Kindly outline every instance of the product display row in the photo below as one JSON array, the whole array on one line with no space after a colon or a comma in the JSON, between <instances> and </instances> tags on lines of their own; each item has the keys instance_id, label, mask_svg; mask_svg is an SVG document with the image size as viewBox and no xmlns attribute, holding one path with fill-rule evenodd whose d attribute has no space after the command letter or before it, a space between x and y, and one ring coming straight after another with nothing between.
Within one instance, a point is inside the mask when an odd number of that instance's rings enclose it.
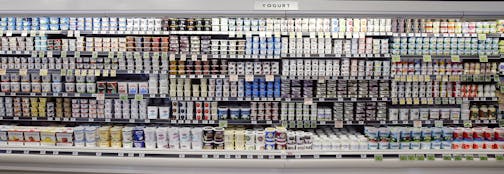
<instances>
[{"instance_id":1,"label":"product display row","mask_svg":"<svg viewBox=\"0 0 504 174\"><path fill-rule=\"evenodd\" d=\"M499 38L486 38L486 40L480 40L477 38L453 38L433 37L429 38L413 37L393 37L392 40L392 46L391 53L398 55L443 55L447 56L452 55L498 55L499 53L498 47Z\"/></svg>"},{"instance_id":2,"label":"product display row","mask_svg":"<svg viewBox=\"0 0 504 174\"><path fill-rule=\"evenodd\" d=\"M369 37L348 39L340 40L340 39L304 37L293 38L289 37L270 37L256 36L246 37L245 40L213 39L209 36L183 36L172 35L164 37L135 37L131 36L123 37L79 37L75 39L50 39L46 36L28 37L1 37L1 45L2 51L116 51L168 52L172 54L198 54L231 55L267 55L294 54L298 55L305 54L331 54L342 55L375 54L420 55L490 55L494 56L499 54L499 38L486 38L484 41L474 37L461 38L439 37L393 37L389 47L389 39L380 39Z\"/></svg>"},{"instance_id":3,"label":"product display row","mask_svg":"<svg viewBox=\"0 0 504 174\"><path fill-rule=\"evenodd\" d=\"M462 21L459 19L393 18L395 19L387 18L174 18L148 17L144 18L132 17L2 17L0 21L0 26L5 30L85 30L154 31L166 30L175 31L260 31L305 32L327 32L331 31L336 32L407 32L446 33L493 33L502 31L504 23L502 20L492 21Z\"/></svg>"},{"instance_id":4,"label":"product display row","mask_svg":"<svg viewBox=\"0 0 504 174\"><path fill-rule=\"evenodd\" d=\"M365 134L369 141L369 148L372 149L502 149L504 140L502 135L504 133L502 128L494 128L496 129L482 127L474 128L463 128L459 127L455 128L446 127L440 128L437 127L433 128L429 128L425 127L421 128L395 127L385 127L381 128L367 127L365 129Z\"/></svg>"},{"instance_id":5,"label":"product display row","mask_svg":"<svg viewBox=\"0 0 504 174\"><path fill-rule=\"evenodd\" d=\"M16 149L24 149L24 154L49 153L65 155L70 154L63 150L49 150L55 148L68 149L73 156L86 154L82 150L89 150L98 157L107 155L151 157L208 158L233 158L262 159L266 156L271 159L328 158L328 154L344 152L331 157L336 159L359 155L364 159L370 154L376 159L390 154L401 155L412 153L419 156L440 152L444 155L454 153L487 154L500 153L504 147L504 129L499 127L502 121L502 90L500 76L504 70L501 59L503 51L504 20L458 19L451 18L353 17L212 17L201 18L181 17L21 17L0 17L0 133L0 152L22 155Z\"/></svg>"},{"instance_id":6,"label":"product display row","mask_svg":"<svg viewBox=\"0 0 504 174\"><path fill-rule=\"evenodd\" d=\"M0 131L1 143L16 146L61 146L130 148L198 150L204 149L227 150L346 150L409 149L413 150L424 149L504 149L503 138L504 130L500 128L453 128L449 127L437 128L416 128L402 127L380 128L366 127L365 136L353 130L332 129L328 128L313 130L308 132L300 131L289 131L282 127L259 129L208 127L144 127L100 126L58 127L1 126Z\"/></svg>"},{"instance_id":7,"label":"product display row","mask_svg":"<svg viewBox=\"0 0 504 174\"><path fill-rule=\"evenodd\" d=\"M431 62L413 61L401 60L401 62L396 62L392 63L391 70L391 76L398 75L495 75L497 72L497 62L487 63L465 62L463 63L457 62L453 62L446 60L435 60Z\"/></svg>"},{"instance_id":8,"label":"product display row","mask_svg":"<svg viewBox=\"0 0 504 174\"><path fill-rule=\"evenodd\" d=\"M389 116L388 120L493 120L497 119L497 106L490 104L491 105L479 104L472 104L469 108L469 104L463 104L462 110L461 108L438 107L434 108L409 108L404 109L390 108L389 111Z\"/></svg>"}]
</instances>

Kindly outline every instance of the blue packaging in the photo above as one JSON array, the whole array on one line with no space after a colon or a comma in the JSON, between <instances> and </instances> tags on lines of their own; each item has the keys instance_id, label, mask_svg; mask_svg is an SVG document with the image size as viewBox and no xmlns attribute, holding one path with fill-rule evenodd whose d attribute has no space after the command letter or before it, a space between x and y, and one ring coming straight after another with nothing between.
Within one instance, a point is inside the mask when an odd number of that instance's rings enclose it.
<instances>
[{"instance_id":1,"label":"blue packaging","mask_svg":"<svg viewBox=\"0 0 504 174\"><path fill-rule=\"evenodd\" d=\"M451 141L453 138L453 129L451 128L446 127L442 129L443 136L443 140Z\"/></svg>"},{"instance_id":2,"label":"blue packaging","mask_svg":"<svg viewBox=\"0 0 504 174\"><path fill-rule=\"evenodd\" d=\"M241 119L240 118L240 108L231 108L230 111L230 119L235 120Z\"/></svg>"},{"instance_id":3,"label":"blue packaging","mask_svg":"<svg viewBox=\"0 0 504 174\"><path fill-rule=\"evenodd\" d=\"M401 141L411 141L411 133L409 128L402 128L401 131Z\"/></svg>"},{"instance_id":4,"label":"blue packaging","mask_svg":"<svg viewBox=\"0 0 504 174\"><path fill-rule=\"evenodd\" d=\"M59 30L59 24L51 24L50 26L50 30L56 31Z\"/></svg>"},{"instance_id":5,"label":"blue packaging","mask_svg":"<svg viewBox=\"0 0 504 174\"><path fill-rule=\"evenodd\" d=\"M249 108L241 108L241 110L240 108L241 118L245 120L249 120L250 118L251 109Z\"/></svg>"},{"instance_id":6,"label":"blue packaging","mask_svg":"<svg viewBox=\"0 0 504 174\"><path fill-rule=\"evenodd\" d=\"M436 128L432 128L432 139L435 140L442 140L442 129L440 128L434 127Z\"/></svg>"},{"instance_id":7,"label":"blue packaging","mask_svg":"<svg viewBox=\"0 0 504 174\"><path fill-rule=\"evenodd\" d=\"M41 24L39 27L40 30L49 30L50 29L49 24Z\"/></svg>"},{"instance_id":8,"label":"blue packaging","mask_svg":"<svg viewBox=\"0 0 504 174\"><path fill-rule=\"evenodd\" d=\"M266 90L262 89L259 91L259 97L263 97L261 98L266 97Z\"/></svg>"},{"instance_id":9,"label":"blue packaging","mask_svg":"<svg viewBox=\"0 0 504 174\"><path fill-rule=\"evenodd\" d=\"M422 130L419 128L413 128L411 132L411 136L413 141L421 141L422 139Z\"/></svg>"},{"instance_id":10,"label":"blue packaging","mask_svg":"<svg viewBox=\"0 0 504 174\"><path fill-rule=\"evenodd\" d=\"M410 149L410 142L400 142L400 149Z\"/></svg>"},{"instance_id":11,"label":"blue packaging","mask_svg":"<svg viewBox=\"0 0 504 174\"><path fill-rule=\"evenodd\" d=\"M228 110L230 110L226 107L219 107L217 110L217 114L219 119L227 119L228 117Z\"/></svg>"},{"instance_id":12,"label":"blue packaging","mask_svg":"<svg viewBox=\"0 0 504 174\"><path fill-rule=\"evenodd\" d=\"M271 90L267 90L266 96L269 98L275 97L274 96L273 92L274 93L272 90Z\"/></svg>"},{"instance_id":13,"label":"blue packaging","mask_svg":"<svg viewBox=\"0 0 504 174\"><path fill-rule=\"evenodd\" d=\"M133 141L133 147L136 148L145 148L145 142L143 141Z\"/></svg>"},{"instance_id":14,"label":"blue packaging","mask_svg":"<svg viewBox=\"0 0 504 174\"><path fill-rule=\"evenodd\" d=\"M49 24L59 24L59 17L50 17L49 20Z\"/></svg>"},{"instance_id":15,"label":"blue packaging","mask_svg":"<svg viewBox=\"0 0 504 174\"><path fill-rule=\"evenodd\" d=\"M368 142L368 149L371 150L377 150L378 148L378 143L376 142Z\"/></svg>"},{"instance_id":16,"label":"blue packaging","mask_svg":"<svg viewBox=\"0 0 504 174\"><path fill-rule=\"evenodd\" d=\"M432 141L431 144L431 148L434 149L441 149L441 141Z\"/></svg>"},{"instance_id":17,"label":"blue packaging","mask_svg":"<svg viewBox=\"0 0 504 174\"><path fill-rule=\"evenodd\" d=\"M390 142L389 145L389 149L394 149L395 150L400 149L400 143L396 142Z\"/></svg>"},{"instance_id":18,"label":"blue packaging","mask_svg":"<svg viewBox=\"0 0 504 174\"><path fill-rule=\"evenodd\" d=\"M451 149L451 141L442 141L441 144L441 149Z\"/></svg>"},{"instance_id":19,"label":"blue packaging","mask_svg":"<svg viewBox=\"0 0 504 174\"><path fill-rule=\"evenodd\" d=\"M259 97L259 90L256 88L255 87L252 91L252 96L256 98Z\"/></svg>"},{"instance_id":20,"label":"blue packaging","mask_svg":"<svg viewBox=\"0 0 504 174\"><path fill-rule=\"evenodd\" d=\"M144 131L142 127L135 127L133 130L132 136L133 134L133 140L136 141L144 141Z\"/></svg>"},{"instance_id":21,"label":"blue packaging","mask_svg":"<svg viewBox=\"0 0 504 174\"><path fill-rule=\"evenodd\" d=\"M388 128L382 127L384 128L379 128L378 131L379 140L386 141L388 141L390 138L390 130Z\"/></svg>"},{"instance_id":22,"label":"blue packaging","mask_svg":"<svg viewBox=\"0 0 504 174\"><path fill-rule=\"evenodd\" d=\"M39 17L39 24L41 25L45 24L49 24L49 18L47 17Z\"/></svg>"},{"instance_id":23,"label":"blue packaging","mask_svg":"<svg viewBox=\"0 0 504 174\"><path fill-rule=\"evenodd\" d=\"M431 128L427 128L425 127L421 129L421 132L422 130L421 135L424 141L428 141L432 140L432 133Z\"/></svg>"}]
</instances>

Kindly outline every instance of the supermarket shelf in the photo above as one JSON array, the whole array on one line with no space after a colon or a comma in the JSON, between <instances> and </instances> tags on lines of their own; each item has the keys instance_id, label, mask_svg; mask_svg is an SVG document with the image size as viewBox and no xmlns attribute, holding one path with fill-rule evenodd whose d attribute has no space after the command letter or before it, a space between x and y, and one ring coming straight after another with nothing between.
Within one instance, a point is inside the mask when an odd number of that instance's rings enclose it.
<instances>
[{"instance_id":1,"label":"supermarket shelf","mask_svg":"<svg viewBox=\"0 0 504 174\"><path fill-rule=\"evenodd\" d=\"M74 37L82 35L163 35L161 36L168 35L226 35L232 38L236 37L237 38L249 37L252 35L257 35L267 37L292 36L296 37L300 35L305 36L324 38L359 38L365 36L382 36L405 37L478 37L478 33L458 33L460 34L452 33L404 33L382 32L290 32L268 31L109 31L105 30L101 31L85 31L65 30L61 30L55 31L51 30L47 31L33 30L28 31L10 30L4 30L3 33L17 34L31 36L35 35L58 34ZM487 33L485 37L504 37L504 34L498 33Z\"/></svg>"},{"instance_id":2,"label":"supermarket shelf","mask_svg":"<svg viewBox=\"0 0 504 174\"><path fill-rule=\"evenodd\" d=\"M283 78L288 79L311 80L391 80L390 77L378 76L282 76Z\"/></svg>"},{"instance_id":3,"label":"supermarket shelf","mask_svg":"<svg viewBox=\"0 0 504 174\"><path fill-rule=\"evenodd\" d=\"M342 174L351 172L357 174L373 174L377 171L389 173L420 173L429 174L448 173L469 174L477 173L484 174L498 174L502 172L503 162L491 157L484 161L474 157L474 160L467 160L463 159L459 161L451 160L443 160L438 155L434 160L414 161L401 161L397 158L387 159L378 162L372 159L340 159L334 158L312 159L268 159L269 156L262 156L266 159L242 159L240 154L240 159L236 159L236 155L230 155L228 160L225 156L217 159L210 155L209 158L204 159L194 158L151 158L127 157L127 153L124 157L103 156L99 157L95 156L86 156L82 155L74 156L66 154L56 155L49 154L48 155L32 154L0 154L0 168L2 168L2 172L32 174L44 172L58 174L79 172L80 173L106 173L123 174L140 173L163 174L196 173L204 171L205 174L230 174L238 171L242 174L254 174L258 173L271 174L289 173L294 174L308 173L325 174Z\"/></svg>"},{"instance_id":4,"label":"supermarket shelf","mask_svg":"<svg viewBox=\"0 0 504 174\"><path fill-rule=\"evenodd\" d=\"M390 99L393 101L398 101L403 100L407 101L409 100L414 101L412 100L417 99L420 101L425 100L429 101L434 101L439 100L437 101L442 101L446 100L447 101L451 100L456 101L479 101L486 102L486 101L490 102L494 102L498 101L498 98L496 97L440 97L430 98L416 97L396 98L394 97Z\"/></svg>"},{"instance_id":5,"label":"supermarket shelf","mask_svg":"<svg viewBox=\"0 0 504 174\"><path fill-rule=\"evenodd\" d=\"M131 149L121 148L76 147L25 147L2 145L0 151L3 154L20 154L55 155L90 156L103 157L107 156L126 157L133 157L150 158L155 157L178 158L191 158L238 159L316 159L328 157L343 159L354 158L358 155L362 159L372 159L377 156L381 156L384 159L398 158L403 155L436 155L434 159L438 158L439 161L444 156L479 155L485 155L489 158L504 154L504 151L500 150L422 150L338 150L327 150L323 151L319 150L273 150L267 151L233 150L181 150L159 149L151 149L135 148Z\"/></svg>"},{"instance_id":6,"label":"supermarket shelf","mask_svg":"<svg viewBox=\"0 0 504 174\"><path fill-rule=\"evenodd\" d=\"M103 94L105 98L118 99L122 97L130 99L135 98L135 99L154 98L167 98L173 101L231 101L235 102L242 101L246 102L249 101L259 101L271 102L275 101L300 102L306 102L306 98L289 98L267 97L171 97L166 94ZM101 98L100 94L76 93L46 93L24 92L13 92L7 93L1 92L0 96L15 97L60 97L83 98ZM345 102L352 101L350 102L371 101L390 101L390 98L353 98L344 97L340 98L308 98L315 102Z\"/></svg>"},{"instance_id":7,"label":"supermarket shelf","mask_svg":"<svg viewBox=\"0 0 504 174\"><path fill-rule=\"evenodd\" d=\"M263 101L268 102L272 102L276 101L279 102L283 100L282 98L274 97L170 97L165 94L151 94L147 96L150 98L170 98L171 101L224 101L241 102L245 102L254 101L258 102Z\"/></svg>"},{"instance_id":8,"label":"supermarket shelf","mask_svg":"<svg viewBox=\"0 0 504 174\"><path fill-rule=\"evenodd\" d=\"M423 59L423 55L400 55L400 58L403 59ZM464 55L460 55L460 59L463 60L479 60L479 55L470 55L468 56ZM446 59L450 60L451 58L451 56L450 55L446 56L439 56L433 55L432 54L431 59L435 60L438 59ZM489 55L488 58L488 60L499 60L502 58L501 55Z\"/></svg>"},{"instance_id":9,"label":"supermarket shelf","mask_svg":"<svg viewBox=\"0 0 504 174\"><path fill-rule=\"evenodd\" d=\"M64 93L66 92L60 93L51 93L53 92L45 93L25 92L14 92L6 93L2 92L1 91L0 96L13 97L35 97L62 98L60 97L67 98L95 98L99 97L98 94L80 93ZM119 94L104 94L104 98L111 99L117 99L121 97L121 95ZM137 95L134 94L125 94L124 96L128 98L129 99L135 98ZM137 94L142 96L145 97L149 97L149 95L147 95Z\"/></svg>"},{"instance_id":10,"label":"supermarket shelf","mask_svg":"<svg viewBox=\"0 0 504 174\"><path fill-rule=\"evenodd\" d=\"M209 54L173 54L166 52L142 51L0 51L0 55L7 56L29 56L36 57L67 56L105 57L114 58L112 57L141 58L148 56L153 57L161 57L162 59L179 60L194 60L217 59L249 60L251 59L255 60L260 59L270 60L281 59L320 59L351 58L374 59L372 60L385 59L391 59L391 54L357 54L351 55L329 54L292 54L270 55L231 55ZM400 55L402 59L423 59L423 55ZM478 55L472 55L470 56L460 56L460 60L479 60ZM499 60L503 57L500 55L488 56L488 60ZM431 56L432 59L451 59L451 56Z\"/></svg>"},{"instance_id":11,"label":"supermarket shelf","mask_svg":"<svg viewBox=\"0 0 504 174\"><path fill-rule=\"evenodd\" d=\"M392 36L395 37L478 37L478 34L476 33L470 33L472 34L467 33L463 34L447 33L393 33ZM486 34L485 33L486 37L490 37L492 38L497 37L495 38L504 37L504 34L498 33L488 33L490 34Z\"/></svg>"},{"instance_id":12,"label":"supermarket shelf","mask_svg":"<svg viewBox=\"0 0 504 174\"><path fill-rule=\"evenodd\" d=\"M496 75L402 75L394 74L390 76L392 76L394 81L407 82L417 82L438 81L450 81L468 83L492 83L497 82L499 81L498 77L500 76Z\"/></svg>"},{"instance_id":13,"label":"supermarket shelf","mask_svg":"<svg viewBox=\"0 0 504 174\"><path fill-rule=\"evenodd\" d=\"M335 54L282 54L281 56L282 58L291 59L305 59L303 58L312 59L321 59L325 58L329 59L340 58L361 58L368 59L366 58L377 59L381 58L385 59L389 59L390 58L390 54L351 54L347 55Z\"/></svg>"},{"instance_id":14,"label":"supermarket shelf","mask_svg":"<svg viewBox=\"0 0 504 174\"><path fill-rule=\"evenodd\" d=\"M242 101L282 101L282 98L278 98L270 97L269 98L263 97L171 97L166 94L103 94L105 99L113 99L126 98L131 99L136 98L134 99L155 98L166 98L172 101L231 101L235 102ZM65 93L67 92L59 93L46 93L24 92L15 92L7 93L1 92L0 96L15 97L47 97L51 98L53 97L58 98L62 97L79 98L100 98L99 94L79 93Z\"/></svg>"},{"instance_id":15,"label":"supermarket shelf","mask_svg":"<svg viewBox=\"0 0 504 174\"><path fill-rule=\"evenodd\" d=\"M85 70L87 75L96 75L98 71L98 76L113 76L111 72L115 71L115 75L136 75L134 74L143 75L150 75L169 74L168 70L113 70L91 69L71 69L65 71L61 71L61 69L45 69L47 72L47 74L60 74L63 76L70 74L77 74L74 72L78 71L81 75ZM188 78L190 79L211 78L230 78L230 76L234 76L238 78L244 78L248 75L239 75L217 74L189 74L185 75L169 75L169 78L180 78L184 79ZM268 76L273 77L278 77L281 75L277 74L278 75L250 75L250 78L254 79L255 78L264 78ZM25 69L26 73L41 73L41 69ZM23 70L19 69L6 69L5 72L8 73L19 73Z\"/></svg>"},{"instance_id":16,"label":"supermarket shelf","mask_svg":"<svg viewBox=\"0 0 504 174\"><path fill-rule=\"evenodd\" d=\"M0 117L0 120L4 121L19 122L37 121L38 122L51 122L74 123L97 123L130 124L159 124L182 125L219 125L220 122L226 122L227 125L277 125L281 123L277 119L276 121L268 120L270 121L262 120L257 121L245 120L181 120L159 119L126 119L104 118L75 118L63 117L65 118L57 117Z\"/></svg>"},{"instance_id":17,"label":"supermarket shelf","mask_svg":"<svg viewBox=\"0 0 504 174\"><path fill-rule=\"evenodd\" d=\"M343 97L339 97L341 98L284 98L283 102L284 101L289 102L301 102L310 103L310 101L313 102L357 102L376 101L382 101L386 102L390 101L390 98L382 97L384 98L371 98L367 97L363 98Z\"/></svg>"},{"instance_id":18,"label":"supermarket shelf","mask_svg":"<svg viewBox=\"0 0 504 174\"><path fill-rule=\"evenodd\" d=\"M159 124L182 125L218 125L222 124L229 125L249 125L253 126L256 125L269 126L280 125L291 128L316 128L316 126L335 126L335 124L346 126L384 126L388 125L397 126L411 126L418 122L424 125L433 125L437 124L446 125L462 125L469 122L473 125L497 125L499 124L498 120L416 120L400 121L402 120L376 121L347 121L343 120L335 121L322 121L300 120L181 120L159 119L126 119L104 118L90 118L48 117L14 117L10 116L8 117L0 117L0 121L21 122L50 122L73 123L88 123L133 124Z\"/></svg>"},{"instance_id":19,"label":"supermarket shelf","mask_svg":"<svg viewBox=\"0 0 504 174\"><path fill-rule=\"evenodd\" d=\"M243 55L231 55L209 54L174 54L167 52L143 51L60 51L55 50L51 51L0 51L0 55L25 56L39 57L62 56L72 56L101 57L105 57L112 58L116 57L135 58L142 58L148 56L155 57L159 57L163 59L178 60L195 60L218 59L248 60L263 60L261 59L270 60L276 60L282 58L278 55L249 55L251 54Z\"/></svg>"}]
</instances>

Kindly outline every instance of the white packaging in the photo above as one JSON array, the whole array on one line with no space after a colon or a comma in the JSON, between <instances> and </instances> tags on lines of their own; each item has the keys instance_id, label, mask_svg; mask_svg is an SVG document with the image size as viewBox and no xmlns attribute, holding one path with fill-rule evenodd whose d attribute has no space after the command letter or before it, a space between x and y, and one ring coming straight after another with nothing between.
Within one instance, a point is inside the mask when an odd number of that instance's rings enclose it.
<instances>
[{"instance_id":1,"label":"white packaging","mask_svg":"<svg viewBox=\"0 0 504 174\"><path fill-rule=\"evenodd\" d=\"M148 114L147 118L150 119L157 119L158 117L158 107L156 106L148 106L147 109Z\"/></svg>"},{"instance_id":2,"label":"white packaging","mask_svg":"<svg viewBox=\"0 0 504 174\"><path fill-rule=\"evenodd\" d=\"M161 148L165 149L169 148L168 144L168 140L167 133L168 129L165 127L158 127L156 130L156 136L157 148Z\"/></svg>"},{"instance_id":3,"label":"white packaging","mask_svg":"<svg viewBox=\"0 0 504 174\"><path fill-rule=\"evenodd\" d=\"M170 117L170 107L159 107L159 118L162 119L169 119Z\"/></svg>"}]
</instances>

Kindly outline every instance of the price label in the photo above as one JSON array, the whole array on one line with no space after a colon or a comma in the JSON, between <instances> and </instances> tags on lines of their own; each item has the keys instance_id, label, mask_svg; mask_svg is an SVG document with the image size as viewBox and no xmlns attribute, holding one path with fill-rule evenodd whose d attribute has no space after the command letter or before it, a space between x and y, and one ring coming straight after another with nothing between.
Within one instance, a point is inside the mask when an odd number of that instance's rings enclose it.
<instances>
[{"instance_id":1,"label":"price label","mask_svg":"<svg viewBox=\"0 0 504 174\"><path fill-rule=\"evenodd\" d=\"M274 75L266 75L265 78L267 82L273 82L274 80Z\"/></svg>"},{"instance_id":2,"label":"price label","mask_svg":"<svg viewBox=\"0 0 504 174\"><path fill-rule=\"evenodd\" d=\"M343 128L343 121L341 120L335 120L335 124L334 127L337 128Z\"/></svg>"},{"instance_id":3,"label":"price label","mask_svg":"<svg viewBox=\"0 0 504 174\"><path fill-rule=\"evenodd\" d=\"M400 56L401 55L392 55L392 62L400 62L401 61Z\"/></svg>"},{"instance_id":4,"label":"price label","mask_svg":"<svg viewBox=\"0 0 504 174\"><path fill-rule=\"evenodd\" d=\"M39 74L41 76L47 76L48 74L48 70L46 69L40 69Z\"/></svg>"},{"instance_id":5,"label":"price label","mask_svg":"<svg viewBox=\"0 0 504 174\"><path fill-rule=\"evenodd\" d=\"M498 161L504 161L504 157L503 154L495 154L495 159Z\"/></svg>"},{"instance_id":6,"label":"price label","mask_svg":"<svg viewBox=\"0 0 504 174\"><path fill-rule=\"evenodd\" d=\"M304 98L304 104L307 105L312 105L313 103L313 98Z\"/></svg>"},{"instance_id":7,"label":"price label","mask_svg":"<svg viewBox=\"0 0 504 174\"><path fill-rule=\"evenodd\" d=\"M52 58L53 56L53 52L51 51L47 51L47 57Z\"/></svg>"},{"instance_id":8,"label":"price label","mask_svg":"<svg viewBox=\"0 0 504 174\"><path fill-rule=\"evenodd\" d=\"M480 40L486 40L487 36L486 34L478 34L477 38L478 36L478 40L482 41Z\"/></svg>"},{"instance_id":9,"label":"price label","mask_svg":"<svg viewBox=\"0 0 504 174\"><path fill-rule=\"evenodd\" d=\"M420 161L424 161L425 159L425 155L421 154L416 154L418 155L414 155L416 156L416 160Z\"/></svg>"},{"instance_id":10,"label":"price label","mask_svg":"<svg viewBox=\"0 0 504 174\"><path fill-rule=\"evenodd\" d=\"M24 37L28 36L28 31L27 30L23 30L21 34L22 37Z\"/></svg>"},{"instance_id":11,"label":"price label","mask_svg":"<svg viewBox=\"0 0 504 174\"><path fill-rule=\"evenodd\" d=\"M6 36L10 36L8 37L12 36L12 30L7 30L6 35Z\"/></svg>"},{"instance_id":12,"label":"price label","mask_svg":"<svg viewBox=\"0 0 504 174\"><path fill-rule=\"evenodd\" d=\"M375 154L374 156L374 160L377 161L383 161L383 155L381 154Z\"/></svg>"},{"instance_id":13,"label":"price label","mask_svg":"<svg viewBox=\"0 0 504 174\"><path fill-rule=\"evenodd\" d=\"M81 57L80 56L80 51L75 51L74 53L74 57L77 58Z\"/></svg>"},{"instance_id":14,"label":"price label","mask_svg":"<svg viewBox=\"0 0 504 174\"><path fill-rule=\"evenodd\" d=\"M399 155L400 162L401 161L407 161L408 160L408 156L406 155Z\"/></svg>"},{"instance_id":15,"label":"price label","mask_svg":"<svg viewBox=\"0 0 504 174\"><path fill-rule=\"evenodd\" d=\"M399 100L399 104L404 105L406 104L406 99L404 98L400 98Z\"/></svg>"},{"instance_id":16,"label":"price label","mask_svg":"<svg viewBox=\"0 0 504 174\"><path fill-rule=\"evenodd\" d=\"M80 32L81 31L77 30L75 31L74 32L74 36L76 37L80 37Z\"/></svg>"},{"instance_id":17,"label":"price label","mask_svg":"<svg viewBox=\"0 0 504 174\"><path fill-rule=\"evenodd\" d=\"M150 58L150 56L149 52L143 52L143 58L146 59Z\"/></svg>"},{"instance_id":18,"label":"price label","mask_svg":"<svg viewBox=\"0 0 504 174\"><path fill-rule=\"evenodd\" d=\"M170 54L169 57L170 62L171 61L175 61L175 54Z\"/></svg>"},{"instance_id":19,"label":"price label","mask_svg":"<svg viewBox=\"0 0 504 174\"><path fill-rule=\"evenodd\" d=\"M423 55L423 61L426 62L432 62L432 58L431 55Z\"/></svg>"},{"instance_id":20,"label":"price label","mask_svg":"<svg viewBox=\"0 0 504 174\"><path fill-rule=\"evenodd\" d=\"M472 122L469 120L464 120L463 123L464 127L469 128L473 127L472 126Z\"/></svg>"},{"instance_id":21,"label":"price label","mask_svg":"<svg viewBox=\"0 0 504 174\"><path fill-rule=\"evenodd\" d=\"M234 82L238 81L238 75L229 75L229 81Z\"/></svg>"},{"instance_id":22,"label":"price label","mask_svg":"<svg viewBox=\"0 0 504 174\"><path fill-rule=\"evenodd\" d=\"M97 70L94 70L94 76L100 76L101 75L101 71L99 69L95 69ZM92 71L91 69L90 71Z\"/></svg>"},{"instance_id":23,"label":"price label","mask_svg":"<svg viewBox=\"0 0 504 174\"><path fill-rule=\"evenodd\" d=\"M303 128L304 123L303 125L303 123L305 122L301 121L297 121L296 124L296 128Z\"/></svg>"},{"instance_id":24,"label":"price label","mask_svg":"<svg viewBox=\"0 0 504 174\"><path fill-rule=\"evenodd\" d=\"M316 38L316 33L315 32L310 32L309 35L310 38ZM297 37L300 38L300 37ZM299 35L298 36L299 36Z\"/></svg>"},{"instance_id":25,"label":"price label","mask_svg":"<svg viewBox=\"0 0 504 174\"><path fill-rule=\"evenodd\" d=\"M485 63L489 62L488 61L488 56L486 55L480 55L479 57L479 61Z\"/></svg>"},{"instance_id":26,"label":"price label","mask_svg":"<svg viewBox=\"0 0 504 174\"><path fill-rule=\"evenodd\" d=\"M143 94L136 94L134 98L136 101L140 101L144 99Z\"/></svg>"},{"instance_id":27,"label":"price label","mask_svg":"<svg viewBox=\"0 0 504 174\"><path fill-rule=\"evenodd\" d=\"M119 94L119 96L120 100L124 101L128 100L128 94Z\"/></svg>"},{"instance_id":28,"label":"price label","mask_svg":"<svg viewBox=\"0 0 504 174\"><path fill-rule=\"evenodd\" d=\"M109 53L108 51L108 58L114 58L114 52L110 51Z\"/></svg>"},{"instance_id":29,"label":"price label","mask_svg":"<svg viewBox=\"0 0 504 174\"><path fill-rule=\"evenodd\" d=\"M458 154L454 154L453 156L454 160L459 161L463 160L462 159L462 155Z\"/></svg>"},{"instance_id":30,"label":"price label","mask_svg":"<svg viewBox=\"0 0 504 174\"><path fill-rule=\"evenodd\" d=\"M181 62L182 61L186 61L186 54L181 54L180 57Z\"/></svg>"},{"instance_id":31,"label":"price label","mask_svg":"<svg viewBox=\"0 0 504 174\"><path fill-rule=\"evenodd\" d=\"M96 100L101 100L101 101L105 100L105 94L96 94Z\"/></svg>"},{"instance_id":32,"label":"price label","mask_svg":"<svg viewBox=\"0 0 504 174\"><path fill-rule=\"evenodd\" d=\"M64 57L63 58L67 57L67 51L61 51L60 53L60 57Z\"/></svg>"},{"instance_id":33,"label":"price label","mask_svg":"<svg viewBox=\"0 0 504 174\"><path fill-rule=\"evenodd\" d=\"M141 56L140 52L135 52L134 51L133 56L135 59L140 59L141 57Z\"/></svg>"},{"instance_id":34,"label":"price label","mask_svg":"<svg viewBox=\"0 0 504 174\"><path fill-rule=\"evenodd\" d=\"M85 70L81 70L81 76L87 76L88 72L88 71L84 69Z\"/></svg>"},{"instance_id":35,"label":"price label","mask_svg":"<svg viewBox=\"0 0 504 174\"><path fill-rule=\"evenodd\" d=\"M228 127L228 121L226 120L220 120L219 123L219 127L223 127L224 128Z\"/></svg>"},{"instance_id":36,"label":"price label","mask_svg":"<svg viewBox=\"0 0 504 174\"><path fill-rule=\"evenodd\" d=\"M451 55L451 61L454 62L462 62L460 60L460 56L458 55Z\"/></svg>"},{"instance_id":37,"label":"price label","mask_svg":"<svg viewBox=\"0 0 504 174\"><path fill-rule=\"evenodd\" d=\"M32 51L31 53L31 57L35 58L36 56L37 58L38 52L36 51ZM0 29L0 31L1 31L1 30Z\"/></svg>"},{"instance_id":38,"label":"price label","mask_svg":"<svg viewBox=\"0 0 504 174\"><path fill-rule=\"evenodd\" d=\"M418 120L414 120L416 121L413 121L413 126L417 128L423 127L422 126L422 121Z\"/></svg>"},{"instance_id":39,"label":"price label","mask_svg":"<svg viewBox=\"0 0 504 174\"><path fill-rule=\"evenodd\" d=\"M97 58L98 56L98 52L94 51L92 53L92 58Z\"/></svg>"},{"instance_id":40,"label":"price label","mask_svg":"<svg viewBox=\"0 0 504 174\"><path fill-rule=\"evenodd\" d=\"M254 75L245 75L245 81L250 82L254 81Z\"/></svg>"},{"instance_id":41,"label":"price label","mask_svg":"<svg viewBox=\"0 0 504 174\"><path fill-rule=\"evenodd\" d=\"M296 38L303 38L303 36L302 32L297 32L296 34Z\"/></svg>"},{"instance_id":42,"label":"price label","mask_svg":"<svg viewBox=\"0 0 504 174\"><path fill-rule=\"evenodd\" d=\"M110 77L116 77L116 70L110 70Z\"/></svg>"}]
</instances>

